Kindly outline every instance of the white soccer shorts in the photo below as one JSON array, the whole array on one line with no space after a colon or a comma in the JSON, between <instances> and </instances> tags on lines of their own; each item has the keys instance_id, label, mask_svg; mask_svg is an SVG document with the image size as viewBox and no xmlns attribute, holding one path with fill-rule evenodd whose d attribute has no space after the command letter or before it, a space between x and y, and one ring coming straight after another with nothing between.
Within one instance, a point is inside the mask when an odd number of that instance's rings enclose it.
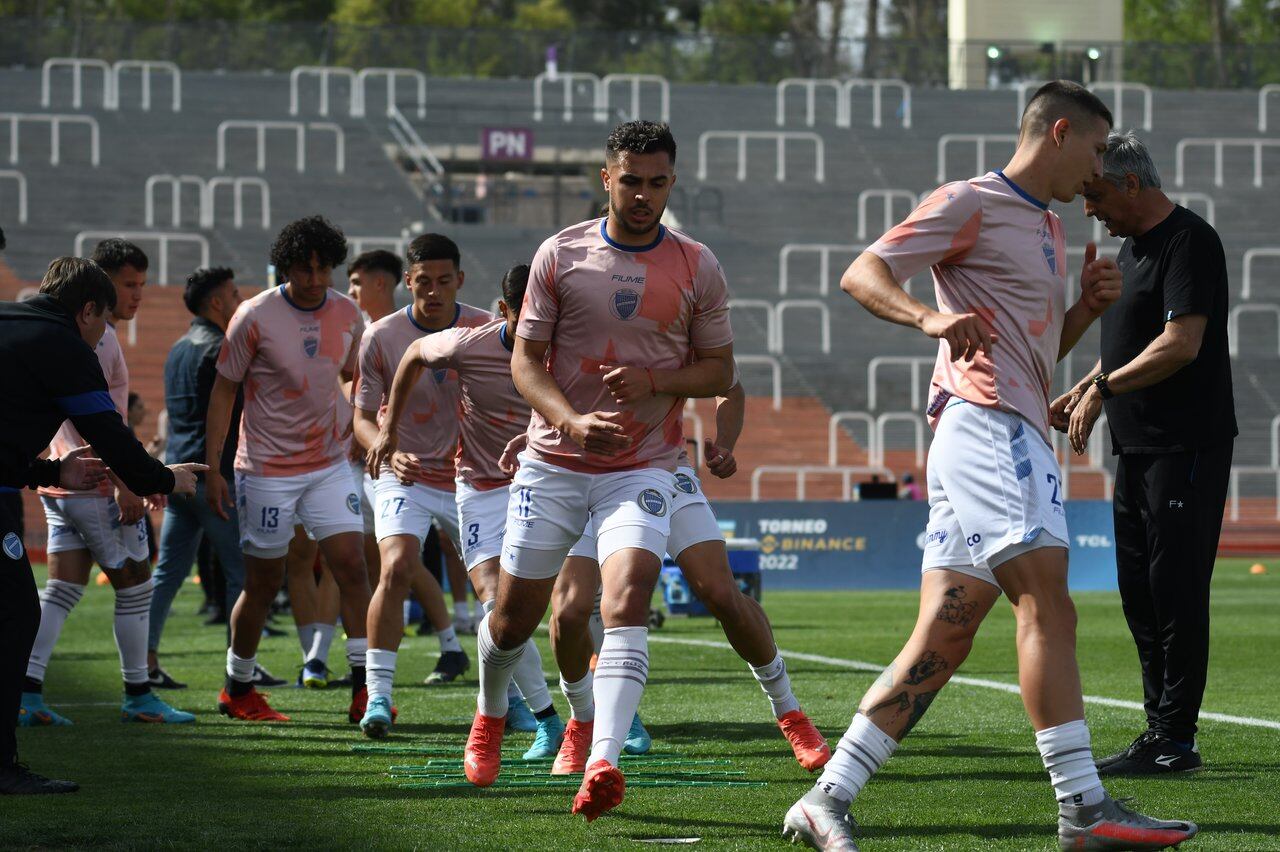
<instances>
[{"instance_id":1,"label":"white soccer shorts","mask_svg":"<svg viewBox=\"0 0 1280 852\"><path fill-rule=\"evenodd\" d=\"M420 548L433 522L457 545L459 540L457 503L454 492L432 487L422 483L404 484L387 471L374 481L375 491L375 533L378 540L397 535L413 535L418 539Z\"/></svg>"},{"instance_id":2,"label":"white soccer shorts","mask_svg":"<svg viewBox=\"0 0 1280 852\"><path fill-rule=\"evenodd\" d=\"M604 562L616 551L627 548L646 549L661 559L665 552L670 531L670 512L676 496L673 474L660 469L648 468L601 474L580 473L532 459L521 453L519 470L510 488L507 527L501 562L503 569L517 577L545 580L558 574L564 558L590 525L595 529L599 562Z\"/></svg>"},{"instance_id":3,"label":"white soccer shorts","mask_svg":"<svg viewBox=\"0 0 1280 852\"><path fill-rule=\"evenodd\" d=\"M930 512L926 534L922 570L948 569L971 575L999 587L992 570L1018 554L1043 546L1068 547L1068 533L1061 491L1061 472L1052 449L1039 434L1019 415L954 399L948 403L937 426L927 465Z\"/></svg>"},{"instance_id":4,"label":"white soccer shorts","mask_svg":"<svg viewBox=\"0 0 1280 852\"><path fill-rule=\"evenodd\" d=\"M349 464L344 460L322 469L293 476L265 476L236 472L236 487L242 549L248 555L263 558L279 558L287 553L295 524L301 523L318 542L340 533L364 531L359 495Z\"/></svg>"},{"instance_id":5,"label":"white soccer shorts","mask_svg":"<svg viewBox=\"0 0 1280 852\"><path fill-rule=\"evenodd\" d=\"M456 481L456 507L463 560L468 571L480 564L500 555L506 526L509 495L509 487L502 487L486 490L477 490L460 477Z\"/></svg>"},{"instance_id":6,"label":"white soccer shorts","mask_svg":"<svg viewBox=\"0 0 1280 852\"><path fill-rule=\"evenodd\" d=\"M675 474L675 498L673 499L667 553L676 558L688 547L705 541L724 540L724 535L701 487L700 481L692 467L679 467ZM582 537L568 555L595 558L596 544L594 526L589 522Z\"/></svg>"},{"instance_id":7,"label":"white soccer shorts","mask_svg":"<svg viewBox=\"0 0 1280 852\"><path fill-rule=\"evenodd\" d=\"M368 476L363 464L359 462L350 462L351 471L356 484L356 492L360 496L361 508L361 513L365 534L371 535L375 534L374 501L374 480Z\"/></svg>"},{"instance_id":8,"label":"white soccer shorts","mask_svg":"<svg viewBox=\"0 0 1280 852\"><path fill-rule=\"evenodd\" d=\"M123 525L119 520L119 507L114 497L103 496L55 497L41 496L48 529L47 553L88 550L94 560L105 569L115 570L125 567L126 561L145 562L149 559L148 537L144 518L132 525Z\"/></svg>"}]
</instances>

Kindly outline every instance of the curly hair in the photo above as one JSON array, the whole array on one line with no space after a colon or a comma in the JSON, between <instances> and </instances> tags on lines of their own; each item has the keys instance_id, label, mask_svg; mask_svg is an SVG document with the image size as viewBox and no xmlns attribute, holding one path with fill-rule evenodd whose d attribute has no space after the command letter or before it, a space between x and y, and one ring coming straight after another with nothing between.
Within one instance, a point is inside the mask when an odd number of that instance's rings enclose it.
<instances>
[{"instance_id":1,"label":"curly hair","mask_svg":"<svg viewBox=\"0 0 1280 852\"><path fill-rule=\"evenodd\" d=\"M149 263L147 255L135 244L126 240L118 238L111 238L99 242L91 255L91 259L106 272L113 273L129 265L140 271L147 271Z\"/></svg>"},{"instance_id":2,"label":"curly hair","mask_svg":"<svg viewBox=\"0 0 1280 852\"><path fill-rule=\"evenodd\" d=\"M223 267L213 267L211 268L199 268L188 277L183 295L184 304L193 315L197 315L204 309L208 296L218 287L227 281L234 279L234 272L231 268Z\"/></svg>"},{"instance_id":3,"label":"curly hair","mask_svg":"<svg viewBox=\"0 0 1280 852\"><path fill-rule=\"evenodd\" d=\"M639 154L647 154L665 151L675 164L677 146L668 124L642 120L621 123L613 129L606 142L606 157L611 162L616 161L622 153Z\"/></svg>"},{"instance_id":4,"label":"curly hair","mask_svg":"<svg viewBox=\"0 0 1280 852\"><path fill-rule=\"evenodd\" d=\"M282 279L287 278L288 269L296 264L309 264L314 253L321 265L331 268L341 265L346 259L348 251L346 239L341 230L319 214L291 222L283 228L270 249L270 261Z\"/></svg>"}]
</instances>

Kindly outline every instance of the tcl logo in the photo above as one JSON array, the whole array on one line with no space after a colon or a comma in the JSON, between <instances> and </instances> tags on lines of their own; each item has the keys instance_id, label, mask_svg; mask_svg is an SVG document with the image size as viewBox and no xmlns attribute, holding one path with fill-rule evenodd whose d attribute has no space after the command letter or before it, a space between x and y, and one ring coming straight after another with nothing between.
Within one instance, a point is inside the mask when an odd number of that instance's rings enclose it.
<instances>
[{"instance_id":1,"label":"tcl logo","mask_svg":"<svg viewBox=\"0 0 1280 852\"><path fill-rule=\"evenodd\" d=\"M1077 535L1075 538L1077 546L1084 548L1109 548L1113 546L1110 537L1103 535Z\"/></svg>"}]
</instances>

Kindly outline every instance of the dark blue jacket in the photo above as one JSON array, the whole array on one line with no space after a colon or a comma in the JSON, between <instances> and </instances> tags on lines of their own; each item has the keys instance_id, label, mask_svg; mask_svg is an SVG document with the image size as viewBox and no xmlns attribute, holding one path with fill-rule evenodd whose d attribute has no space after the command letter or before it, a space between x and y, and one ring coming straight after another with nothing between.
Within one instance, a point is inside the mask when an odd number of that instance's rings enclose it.
<instances>
[{"instance_id":1,"label":"dark blue jacket","mask_svg":"<svg viewBox=\"0 0 1280 852\"><path fill-rule=\"evenodd\" d=\"M216 365L225 334L215 323L198 316L193 320L187 333L174 344L167 357L164 369L165 402L169 420L166 457L169 464L188 462L204 463L206 459L206 421L210 397L217 374ZM229 481L233 476L233 466L238 440L239 425L243 404L243 392L238 390L222 456L222 473Z\"/></svg>"}]
</instances>

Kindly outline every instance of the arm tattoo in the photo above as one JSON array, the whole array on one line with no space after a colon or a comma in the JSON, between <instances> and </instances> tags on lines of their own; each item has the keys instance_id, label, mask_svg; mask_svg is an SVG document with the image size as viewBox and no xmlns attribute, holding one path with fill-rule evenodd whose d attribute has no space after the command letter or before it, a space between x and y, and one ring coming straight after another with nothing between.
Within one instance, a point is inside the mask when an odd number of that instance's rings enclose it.
<instances>
[{"instance_id":1,"label":"arm tattoo","mask_svg":"<svg viewBox=\"0 0 1280 852\"><path fill-rule=\"evenodd\" d=\"M966 601L967 593L963 584L947 589L945 593L946 600L942 604L935 619L960 626L967 626L973 621L979 605L975 602Z\"/></svg>"},{"instance_id":2,"label":"arm tattoo","mask_svg":"<svg viewBox=\"0 0 1280 852\"><path fill-rule=\"evenodd\" d=\"M937 674L944 671L948 668L948 662L937 653L931 650L926 650L923 655L908 671L904 682L909 685L919 685L930 679Z\"/></svg>"}]
</instances>

